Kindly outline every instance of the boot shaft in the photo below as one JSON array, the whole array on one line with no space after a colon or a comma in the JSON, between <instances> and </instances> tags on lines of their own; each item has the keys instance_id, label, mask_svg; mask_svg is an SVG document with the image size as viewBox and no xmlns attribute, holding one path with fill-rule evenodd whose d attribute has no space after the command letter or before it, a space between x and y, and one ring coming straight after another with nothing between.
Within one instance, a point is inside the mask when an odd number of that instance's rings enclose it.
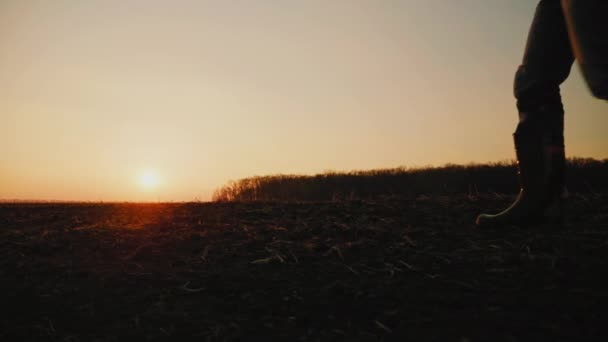
<instances>
[{"instance_id":1,"label":"boot shaft","mask_svg":"<svg viewBox=\"0 0 608 342\"><path fill-rule=\"evenodd\" d=\"M518 165L518 171L521 187L533 195L537 195L547 200L558 200L563 192L565 179L565 148L563 131L564 127L564 114L561 108L551 108L547 106L541 110L530 112L523 112L519 114L520 119L516 131L513 135Z\"/></svg>"}]
</instances>

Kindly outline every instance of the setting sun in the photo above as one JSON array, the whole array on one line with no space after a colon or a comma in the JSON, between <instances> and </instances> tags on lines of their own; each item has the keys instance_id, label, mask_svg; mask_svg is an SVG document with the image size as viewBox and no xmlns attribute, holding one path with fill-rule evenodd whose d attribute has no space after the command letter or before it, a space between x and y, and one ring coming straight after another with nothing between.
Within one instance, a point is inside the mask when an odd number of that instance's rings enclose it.
<instances>
[{"instance_id":1,"label":"setting sun","mask_svg":"<svg viewBox=\"0 0 608 342\"><path fill-rule=\"evenodd\" d=\"M151 170L147 170L142 173L139 177L139 184L142 188L147 189L153 189L157 187L159 183L159 179L158 175L155 171Z\"/></svg>"}]
</instances>

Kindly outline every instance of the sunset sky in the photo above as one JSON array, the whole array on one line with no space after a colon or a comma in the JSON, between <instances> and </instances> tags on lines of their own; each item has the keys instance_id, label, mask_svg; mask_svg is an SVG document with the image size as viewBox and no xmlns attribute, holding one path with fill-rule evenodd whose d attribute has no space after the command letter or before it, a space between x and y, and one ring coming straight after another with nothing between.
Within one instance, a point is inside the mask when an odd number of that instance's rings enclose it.
<instances>
[{"instance_id":1,"label":"sunset sky","mask_svg":"<svg viewBox=\"0 0 608 342\"><path fill-rule=\"evenodd\" d=\"M238 0L52 0L0 0L0 199L171 201L208 200L213 190L229 180L256 175L417 166L496 161L515 158L511 135L518 120L512 93L513 74L522 57L525 40L536 2L529 0ZM608 104L592 98L576 66L562 89L566 110L566 146L568 156L608 158Z\"/></svg>"}]
</instances>

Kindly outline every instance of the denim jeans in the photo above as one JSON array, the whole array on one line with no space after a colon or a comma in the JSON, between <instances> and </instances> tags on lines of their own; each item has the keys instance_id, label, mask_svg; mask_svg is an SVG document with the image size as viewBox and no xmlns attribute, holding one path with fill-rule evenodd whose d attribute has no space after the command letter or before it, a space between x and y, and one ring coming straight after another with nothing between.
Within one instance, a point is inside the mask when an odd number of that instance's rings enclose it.
<instances>
[{"instance_id":1,"label":"denim jeans","mask_svg":"<svg viewBox=\"0 0 608 342\"><path fill-rule=\"evenodd\" d=\"M560 84L568 77L574 60L578 61L585 79L593 95L602 99L608 99L608 0L540 0L529 33L522 64L518 68L515 76L514 89L519 113L552 112L563 117L563 109L560 93Z\"/></svg>"}]
</instances>

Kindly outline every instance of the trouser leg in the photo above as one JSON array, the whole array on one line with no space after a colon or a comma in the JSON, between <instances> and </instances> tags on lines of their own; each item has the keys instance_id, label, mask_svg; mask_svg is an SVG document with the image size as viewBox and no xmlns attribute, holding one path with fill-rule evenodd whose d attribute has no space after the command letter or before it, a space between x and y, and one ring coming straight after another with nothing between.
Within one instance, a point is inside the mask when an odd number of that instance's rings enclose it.
<instances>
[{"instance_id":1,"label":"trouser leg","mask_svg":"<svg viewBox=\"0 0 608 342\"><path fill-rule=\"evenodd\" d=\"M608 100L608 0L562 0L562 4L571 44L575 55L585 79L593 95L602 99Z\"/></svg>"},{"instance_id":2,"label":"trouser leg","mask_svg":"<svg viewBox=\"0 0 608 342\"><path fill-rule=\"evenodd\" d=\"M568 76L574 60L560 0L540 0L529 33L522 63L516 72L514 84L514 94L517 100L517 107L521 118L515 133L528 134L535 134L527 131L538 131L540 125L551 130L555 139L563 144L563 108L560 91L560 85Z\"/></svg>"},{"instance_id":3,"label":"trouser leg","mask_svg":"<svg viewBox=\"0 0 608 342\"><path fill-rule=\"evenodd\" d=\"M560 85L568 76L574 59L569 40L564 17L559 0L541 0L537 7L536 12L528 36L523 60L516 73L514 85L514 94L517 100L517 106L520 113L533 112L543 107L562 108L560 92Z\"/></svg>"}]
</instances>

